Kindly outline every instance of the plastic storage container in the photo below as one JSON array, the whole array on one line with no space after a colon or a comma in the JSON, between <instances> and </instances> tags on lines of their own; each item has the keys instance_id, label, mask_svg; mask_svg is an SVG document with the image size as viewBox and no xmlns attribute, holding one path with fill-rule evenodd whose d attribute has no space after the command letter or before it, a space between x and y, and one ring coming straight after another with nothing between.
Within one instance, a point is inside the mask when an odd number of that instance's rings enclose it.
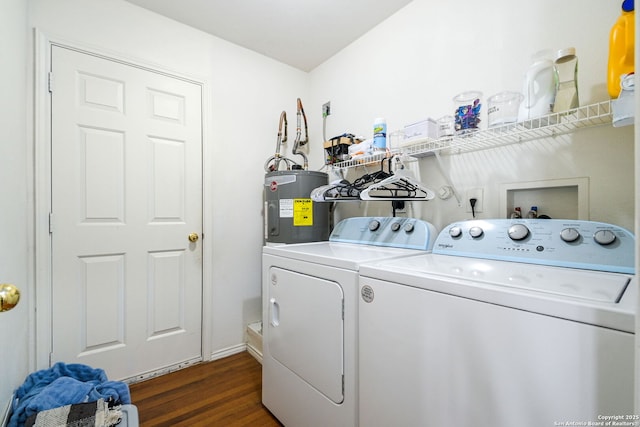
<instances>
[{"instance_id":1,"label":"plastic storage container","mask_svg":"<svg viewBox=\"0 0 640 427\"><path fill-rule=\"evenodd\" d=\"M620 95L621 81L621 76L634 72L635 26L634 0L625 0L622 4L622 13L610 31L607 83L608 92L612 98L616 98Z\"/></svg>"},{"instance_id":2,"label":"plastic storage container","mask_svg":"<svg viewBox=\"0 0 640 427\"><path fill-rule=\"evenodd\" d=\"M431 138L437 138L438 134L438 130L436 121L431 118L427 118L427 119L411 124L405 126L403 131L405 136L405 141L408 142L422 139Z\"/></svg>"},{"instance_id":3,"label":"plastic storage container","mask_svg":"<svg viewBox=\"0 0 640 427\"><path fill-rule=\"evenodd\" d=\"M487 119L489 128L490 127L498 126L517 122L520 104L524 98L522 94L518 92L504 91L489 97L487 101L488 110Z\"/></svg>"},{"instance_id":4,"label":"plastic storage container","mask_svg":"<svg viewBox=\"0 0 640 427\"><path fill-rule=\"evenodd\" d=\"M438 138L442 138L449 137L453 136L455 132L455 120L453 116L449 115L445 115L437 120L438 132Z\"/></svg>"},{"instance_id":5,"label":"plastic storage container","mask_svg":"<svg viewBox=\"0 0 640 427\"><path fill-rule=\"evenodd\" d=\"M482 104L481 102L482 92L478 91L467 91L459 94L454 97L453 100L455 107L455 112L454 116L455 120L455 129L457 134L462 135L479 130L480 124L480 116Z\"/></svg>"}]
</instances>

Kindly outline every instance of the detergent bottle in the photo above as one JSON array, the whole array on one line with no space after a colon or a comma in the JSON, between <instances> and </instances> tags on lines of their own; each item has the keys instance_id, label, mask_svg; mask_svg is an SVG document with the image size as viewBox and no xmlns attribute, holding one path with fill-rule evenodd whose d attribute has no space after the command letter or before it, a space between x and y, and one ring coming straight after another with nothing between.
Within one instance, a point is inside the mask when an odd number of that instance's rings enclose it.
<instances>
[{"instance_id":1,"label":"detergent bottle","mask_svg":"<svg viewBox=\"0 0 640 427\"><path fill-rule=\"evenodd\" d=\"M524 84L522 93L524 98L519 108L518 121L524 121L540 117L551 113L555 98L556 86L556 75L552 58L552 52L549 50L543 50L533 55L532 60L532 64L527 71L524 78Z\"/></svg>"},{"instance_id":2,"label":"detergent bottle","mask_svg":"<svg viewBox=\"0 0 640 427\"><path fill-rule=\"evenodd\" d=\"M621 76L634 72L634 57L635 23L634 0L624 0L622 4L622 14L610 31L607 83L608 92L612 98L618 98L621 88Z\"/></svg>"},{"instance_id":3,"label":"detergent bottle","mask_svg":"<svg viewBox=\"0 0 640 427\"><path fill-rule=\"evenodd\" d=\"M613 127L618 127L630 125L633 125L635 120L635 97L634 90L635 82L634 73L622 75L621 78L621 91L619 97L611 101L613 114L612 123Z\"/></svg>"}]
</instances>

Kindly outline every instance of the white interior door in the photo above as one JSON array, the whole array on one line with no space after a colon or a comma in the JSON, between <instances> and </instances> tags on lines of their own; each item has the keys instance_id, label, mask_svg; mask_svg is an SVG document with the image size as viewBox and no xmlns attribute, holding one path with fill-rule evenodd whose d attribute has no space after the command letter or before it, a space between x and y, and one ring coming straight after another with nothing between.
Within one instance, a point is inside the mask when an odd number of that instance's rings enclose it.
<instances>
[{"instance_id":1,"label":"white interior door","mask_svg":"<svg viewBox=\"0 0 640 427\"><path fill-rule=\"evenodd\" d=\"M202 166L201 87L197 84L127 64L57 46L52 46L52 205L51 209L52 275L52 362L82 363L105 369L110 379L124 379L201 357L202 269L202 241L189 241L190 233L202 234Z\"/></svg>"}]
</instances>

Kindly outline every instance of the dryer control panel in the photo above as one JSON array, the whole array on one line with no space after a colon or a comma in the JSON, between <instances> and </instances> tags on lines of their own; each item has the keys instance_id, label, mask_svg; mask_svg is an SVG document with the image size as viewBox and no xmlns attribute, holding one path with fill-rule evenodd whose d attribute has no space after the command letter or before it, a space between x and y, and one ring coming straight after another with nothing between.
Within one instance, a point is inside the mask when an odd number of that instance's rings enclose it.
<instances>
[{"instance_id":1,"label":"dryer control panel","mask_svg":"<svg viewBox=\"0 0 640 427\"><path fill-rule=\"evenodd\" d=\"M509 261L593 270L635 274L635 236L626 229L610 224L599 222L575 220L543 219L492 219L484 220L463 221L450 224L439 233L433 248L433 253L457 256Z\"/></svg>"},{"instance_id":2,"label":"dryer control panel","mask_svg":"<svg viewBox=\"0 0 640 427\"><path fill-rule=\"evenodd\" d=\"M366 244L379 246L426 250L431 250L437 234L434 226L428 222L413 218L385 217L352 217L340 221L335 227L330 236L329 241L347 243Z\"/></svg>"}]
</instances>

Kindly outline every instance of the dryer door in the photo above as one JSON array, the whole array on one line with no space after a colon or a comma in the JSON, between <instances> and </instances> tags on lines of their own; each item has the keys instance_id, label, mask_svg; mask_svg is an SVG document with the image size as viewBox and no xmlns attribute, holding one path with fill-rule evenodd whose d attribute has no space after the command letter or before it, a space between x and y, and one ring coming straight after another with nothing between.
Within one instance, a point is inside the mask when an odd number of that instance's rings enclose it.
<instances>
[{"instance_id":1,"label":"dryer door","mask_svg":"<svg viewBox=\"0 0 640 427\"><path fill-rule=\"evenodd\" d=\"M266 335L271 356L335 403L343 402L344 345L343 332L344 328L343 311L344 296L341 286L336 282L271 266L269 273L268 325L269 331Z\"/></svg>"}]
</instances>

